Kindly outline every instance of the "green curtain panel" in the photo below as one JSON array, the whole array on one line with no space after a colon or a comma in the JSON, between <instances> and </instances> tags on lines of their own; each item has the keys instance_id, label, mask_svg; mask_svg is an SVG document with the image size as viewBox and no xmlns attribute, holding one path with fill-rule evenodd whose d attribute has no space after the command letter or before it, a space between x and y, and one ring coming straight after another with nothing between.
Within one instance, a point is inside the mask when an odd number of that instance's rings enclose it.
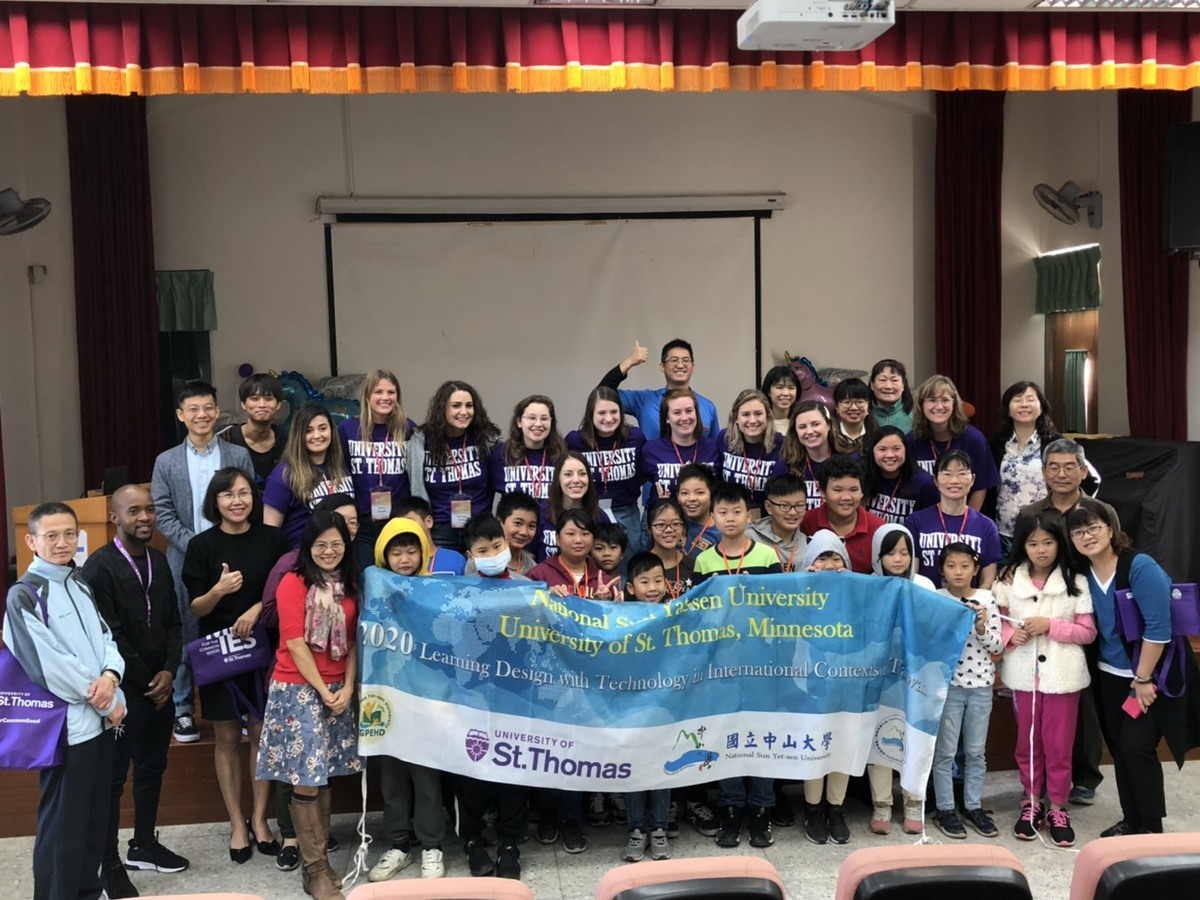
<instances>
[{"instance_id":1,"label":"green curtain panel","mask_svg":"<svg viewBox=\"0 0 1200 900\"><path fill-rule=\"evenodd\" d=\"M1085 372L1089 354L1087 350L1065 350L1064 379L1064 417L1063 428L1065 432L1086 433L1087 429L1086 416L1086 395Z\"/></svg>"},{"instance_id":2,"label":"green curtain panel","mask_svg":"<svg viewBox=\"0 0 1200 900\"><path fill-rule=\"evenodd\" d=\"M209 270L173 270L156 272L159 313L159 330L163 332L210 332L216 330L217 324L213 272Z\"/></svg>"},{"instance_id":3,"label":"green curtain panel","mask_svg":"<svg viewBox=\"0 0 1200 900\"><path fill-rule=\"evenodd\" d=\"M1037 257L1033 260L1037 276L1036 301L1036 312L1042 314L1079 311L1099 308L1101 298L1098 266L1101 256L1099 244L1069 252Z\"/></svg>"}]
</instances>

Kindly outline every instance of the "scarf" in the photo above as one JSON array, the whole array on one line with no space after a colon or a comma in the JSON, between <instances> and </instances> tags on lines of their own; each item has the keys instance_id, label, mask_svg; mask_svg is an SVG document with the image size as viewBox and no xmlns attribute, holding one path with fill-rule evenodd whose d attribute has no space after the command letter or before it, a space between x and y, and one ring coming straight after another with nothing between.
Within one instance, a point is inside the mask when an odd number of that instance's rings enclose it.
<instances>
[{"instance_id":1,"label":"scarf","mask_svg":"<svg viewBox=\"0 0 1200 900\"><path fill-rule=\"evenodd\" d=\"M346 656L348 649L345 612L341 603L344 596L342 581L332 579L324 585L313 585L308 588L305 604L305 624L304 637L307 644L317 653L328 649L332 660L340 660Z\"/></svg>"}]
</instances>

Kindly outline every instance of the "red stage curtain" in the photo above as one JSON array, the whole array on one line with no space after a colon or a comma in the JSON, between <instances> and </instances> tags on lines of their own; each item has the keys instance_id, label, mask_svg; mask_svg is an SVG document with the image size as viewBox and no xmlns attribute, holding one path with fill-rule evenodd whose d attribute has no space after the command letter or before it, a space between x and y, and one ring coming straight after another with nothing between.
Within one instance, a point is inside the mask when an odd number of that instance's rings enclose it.
<instances>
[{"instance_id":1,"label":"red stage curtain","mask_svg":"<svg viewBox=\"0 0 1200 900\"><path fill-rule=\"evenodd\" d=\"M1121 91L1118 96L1118 136L1121 219L1121 242L1129 428L1130 436L1174 440L1187 440L1188 256L1183 253L1168 255L1165 240L1165 152L1167 129L1173 124L1191 121L1191 96L1184 92Z\"/></svg>"},{"instance_id":2,"label":"red stage curtain","mask_svg":"<svg viewBox=\"0 0 1200 900\"><path fill-rule=\"evenodd\" d=\"M860 52L750 53L736 49L736 10L524 9L171 5L0 2L0 96L20 94L325 93L608 91L634 89L658 91L786 90L1019 90L1149 88L1183 90L1200 85L1200 14L1163 12L897 13L897 25Z\"/></svg>"},{"instance_id":3,"label":"red stage curtain","mask_svg":"<svg viewBox=\"0 0 1200 900\"><path fill-rule=\"evenodd\" d=\"M988 436L997 428L997 408L1000 395L1001 309L1000 240L1004 92L944 92L938 94L935 172L935 338L937 371L953 379L961 395L977 408L974 424Z\"/></svg>"},{"instance_id":4,"label":"red stage curtain","mask_svg":"<svg viewBox=\"0 0 1200 900\"><path fill-rule=\"evenodd\" d=\"M80 395L82 452L86 487L98 488L107 466L128 465L131 479L136 483L150 480L159 440L158 318L144 98L84 97L66 100Z\"/></svg>"}]
</instances>

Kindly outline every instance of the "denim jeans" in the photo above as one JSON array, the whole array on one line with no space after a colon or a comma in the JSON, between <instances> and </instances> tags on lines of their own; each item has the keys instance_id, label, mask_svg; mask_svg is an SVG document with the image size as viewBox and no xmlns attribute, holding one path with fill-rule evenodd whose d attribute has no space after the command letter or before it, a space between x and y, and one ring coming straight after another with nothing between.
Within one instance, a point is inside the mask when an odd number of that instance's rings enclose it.
<instances>
[{"instance_id":1,"label":"denim jeans","mask_svg":"<svg viewBox=\"0 0 1200 900\"><path fill-rule=\"evenodd\" d=\"M185 649L182 655L180 664L176 670L172 694L175 717L195 714L195 684L190 659ZM184 645L199 638L198 621L192 612L189 599L181 578L175 578L178 608L180 615L182 640Z\"/></svg>"},{"instance_id":2,"label":"denim jeans","mask_svg":"<svg viewBox=\"0 0 1200 900\"><path fill-rule=\"evenodd\" d=\"M613 507L611 511L614 518L625 530L628 541L627 549L623 555L623 562L627 562L635 553L639 552L644 548L643 539L643 527L640 511L636 503L635 504L617 507Z\"/></svg>"},{"instance_id":3,"label":"denim jeans","mask_svg":"<svg viewBox=\"0 0 1200 900\"><path fill-rule=\"evenodd\" d=\"M660 789L650 791L630 792L626 794L628 825L630 829L638 828L646 832L667 827L670 803L670 789Z\"/></svg>"},{"instance_id":4,"label":"denim jeans","mask_svg":"<svg viewBox=\"0 0 1200 900\"><path fill-rule=\"evenodd\" d=\"M746 806L769 808L774 807L774 794L773 779L769 778L748 776L722 779L718 783L717 806L722 807L742 808Z\"/></svg>"},{"instance_id":5,"label":"denim jeans","mask_svg":"<svg viewBox=\"0 0 1200 900\"><path fill-rule=\"evenodd\" d=\"M938 811L954 810L953 778L952 774L954 758L961 734L964 753L964 806L967 810L980 808L986 768L985 751L994 690L991 685L974 688L964 688L950 684L934 751L933 776Z\"/></svg>"}]
</instances>

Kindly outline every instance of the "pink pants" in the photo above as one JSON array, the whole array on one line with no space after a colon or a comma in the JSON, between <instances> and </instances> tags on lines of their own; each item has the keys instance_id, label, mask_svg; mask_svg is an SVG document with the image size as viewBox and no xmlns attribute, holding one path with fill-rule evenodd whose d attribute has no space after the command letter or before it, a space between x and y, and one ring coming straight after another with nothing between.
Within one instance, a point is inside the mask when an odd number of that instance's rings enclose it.
<instances>
[{"instance_id":1,"label":"pink pants","mask_svg":"<svg viewBox=\"0 0 1200 900\"><path fill-rule=\"evenodd\" d=\"M1015 758L1025 796L1039 797L1044 786L1051 805L1065 806L1072 786L1072 756L1080 692L1059 695L1013 690L1013 701L1017 727ZM1033 731L1032 756L1030 740Z\"/></svg>"}]
</instances>

